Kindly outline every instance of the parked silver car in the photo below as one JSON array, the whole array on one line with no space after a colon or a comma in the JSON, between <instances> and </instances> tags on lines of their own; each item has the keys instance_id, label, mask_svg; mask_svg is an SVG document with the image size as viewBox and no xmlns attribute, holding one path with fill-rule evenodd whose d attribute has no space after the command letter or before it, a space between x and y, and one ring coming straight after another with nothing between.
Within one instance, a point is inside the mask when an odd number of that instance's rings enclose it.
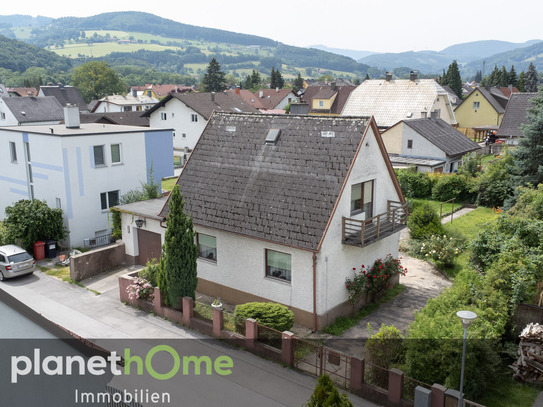
<instances>
[{"instance_id":1,"label":"parked silver car","mask_svg":"<svg viewBox=\"0 0 543 407\"><path fill-rule=\"evenodd\" d=\"M35 271L36 267L34 258L25 250L15 245L7 245L3 246L0 246L0 281L21 275L33 273Z\"/></svg>"}]
</instances>

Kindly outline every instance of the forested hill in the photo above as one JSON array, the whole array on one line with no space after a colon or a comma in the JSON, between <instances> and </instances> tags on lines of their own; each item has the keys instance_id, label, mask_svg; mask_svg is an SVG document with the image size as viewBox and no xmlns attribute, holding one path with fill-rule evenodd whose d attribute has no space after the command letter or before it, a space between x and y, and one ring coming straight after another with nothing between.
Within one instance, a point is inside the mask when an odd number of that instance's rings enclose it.
<instances>
[{"instance_id":1,"label":"forested hill","mask_svg":"<svg viewBox=\"0 0 543 407\"><path fill-rule=\"evenodd\" d=\"M43 67L55 72L62 71L68 71L72 66L72 61L67 58L59 56L54 53L38 47L5 37L0 34L0 68L22 72L31 67Z\"/></svg>"},{"instance_id":2,"label":"forested hill","mask_svg":"<svg viewBox=\"0 0 543 407\"><path fill-rule=\"evenodd\" d=\"M181 23L144 12L127 11L123 12L112 12L84 18L66 17L55 20L50 26L33 29L32 36L28 41L40 47L44 47L53 43L50 39L57 38L71 38L79 35L79 31L90 30L114 30L144 33L166 37L191 40L226 43L245 45L276 46L277 42L270 39L253 35L242 34L223 30L200 27Z\"/></svg>"}]
</instances>

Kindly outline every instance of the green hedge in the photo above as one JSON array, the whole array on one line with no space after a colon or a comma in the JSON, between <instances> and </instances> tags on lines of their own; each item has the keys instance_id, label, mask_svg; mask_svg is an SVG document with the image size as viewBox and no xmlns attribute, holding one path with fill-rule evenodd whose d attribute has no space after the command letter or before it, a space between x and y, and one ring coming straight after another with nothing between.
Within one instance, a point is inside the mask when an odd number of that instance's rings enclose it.
<instances>
[{"instance_id":1,"label":"green hedge","mask_svg":"<svg viewBox=\"0 0 543 407\"><path fill-rule=\"evenodd\" d=\"M279 331L287 331L293 326L294 320L293 312L285 306L277 303L251 302L236 306L234 315L239 319L243 319L252 318L258 321L258 323Z\"/></svg>"}]
</instances>

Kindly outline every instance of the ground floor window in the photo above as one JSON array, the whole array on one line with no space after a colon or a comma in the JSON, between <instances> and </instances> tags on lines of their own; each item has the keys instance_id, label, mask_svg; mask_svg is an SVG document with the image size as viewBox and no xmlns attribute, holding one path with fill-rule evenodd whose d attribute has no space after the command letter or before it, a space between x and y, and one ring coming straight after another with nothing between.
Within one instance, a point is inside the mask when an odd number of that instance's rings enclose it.
<instances>
[{"instance_id":1,"label":"ground floor window","mask_svg":"<svg viewBox=\"0 0 543 407\"><path fill-rule=\"evenodd\" d=\"M211 236L199 233L197 233L196 236L199 254L197 255L201 258L215 262L217 261L217 254L216 237Z\"/></svg>"},{"instance_id":2,"label":"ground floor window","mask_svg":"<svg viewBox=\"0 0 543 407\"><path fill-rule=\"evenodd\" d=\"M271 277L282 279L287 281L291 281L291 255L285 253L279 252L272 250L266 249L265 253L266 255L266 276Z\"/></svg>"}]
</instances>

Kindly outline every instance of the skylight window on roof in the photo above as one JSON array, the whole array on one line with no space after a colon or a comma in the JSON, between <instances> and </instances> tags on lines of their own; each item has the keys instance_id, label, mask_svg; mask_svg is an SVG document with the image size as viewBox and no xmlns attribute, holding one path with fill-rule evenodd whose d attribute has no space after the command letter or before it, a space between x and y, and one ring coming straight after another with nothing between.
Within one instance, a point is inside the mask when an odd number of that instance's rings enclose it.
<instances>
[{"instance_id":1,"label":"skylight window on roof","mask_svg":"<svg viewBox=\"0 0 543 407\"><path fill-rule=\"evenodd\" d=\"M236 126L226 126L225 129L225 131L230 132L235 132L236 130Z\"/></svg>"},{"instance_id":2,"label":"skylight window on roof","mask_svg":"<svg viewBox=\"0 0 543 407\"><path fill-rule=\"evenodd\" d=\"M270 129L266 137L265 142L268 145L275 145L281 133L281 129Z\"/></svg>"},{"instance_id":3,"label":"skylight window on roof","mask_svg":"<svg viewBox=\"0 0 543 407\"><path fill-rule=\"evenodd\" d=\"M241 113L242 111L242 110L236 107L234 107L234 110L237 112Z\"/></svg>"},{"instance_id":4,"label":"skylight window on roof","mask_svg":"<svg viewBox=\"0 0 543 407\"><path fill-rule=\"evenodd\" d=\"M321 137L327 138L331 138L335 137L335 132L333 131L321 131Z\"/></svg>"},{"instance_id":5,"label":"skylight window on roof","mask_svg":"<svg viewBox=\"0 0 543 407\"><path fill-rule=\"evenodd\" d=\"M26 112L25 111L21 111L22 116L23 115L26 115Z\"/></svg>"}]
</instances>

